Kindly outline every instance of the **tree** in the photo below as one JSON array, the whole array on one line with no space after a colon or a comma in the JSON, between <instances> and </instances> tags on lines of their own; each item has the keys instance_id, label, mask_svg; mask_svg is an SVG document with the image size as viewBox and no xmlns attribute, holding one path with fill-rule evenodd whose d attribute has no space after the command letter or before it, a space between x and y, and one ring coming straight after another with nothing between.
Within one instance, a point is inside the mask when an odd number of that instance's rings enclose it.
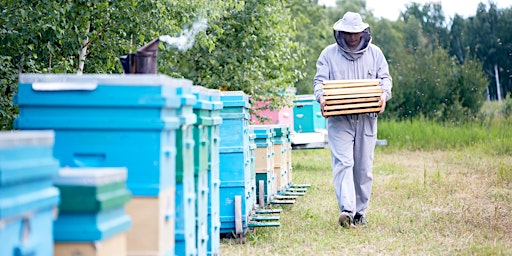
<instances>
[{"instance_id":1,"label":"tree","mask_svg":"<svg viewBox=\"0 0 512 256\"><path fill-rule=\"evenodd\" d=\"M457 57L460 62L463 62L465 58L466 48L464 44L464 36L467 32L467 28L468 24L460 15L456 14L453 19L449 35L450 46L449 51L450 54Z\"/></svg>"},{"instance_id":2,"label":"tree","mask_svg":"<svg viewBox=\"0 0 512 256\"><path fill-rule=\"evenodd\" d=\"M298 44L294 41L296 28L286 2L276 0L246 1L242 8L233 7L226 12L227 14L212 24L215 29L209 28L199 38L206 37L213 38L215 45L212 49L200 44L195 45L188 52L168 51L165 58L169 65L161 72L174 74L178 73L184 77L192 80L198 85L232 91L242 91L252 96L253 101L267 101L271 108L278 108L291 104L289 95L283 94L287 88L292 87L301 76L301 51Z\"/></svg>"},{"instance_id":3,"label":"tree","mask_svg":"<svg viewBox=\"0 0 512 256\"><path fill-rule=\"evenodd\" d=\"M319 5L314 1L310 2L301 0L293 0L290 6L294 21L296 24L297 32L295 40L299 45L299 49L303 51L301 60L303 75L295 84L297 94L313 94L313 79L316 72L316 62L321 52L326 46L335 42L332 30L333 23L326 17L327 8Z\"/></svg>"},{"instance_id":4,"label":"tree","mask_svg":"<svg viewBox=\"0 0 512 256\"><path fill-rule=\"evenodd\" d=\"M118 57L131 52L159 36L180 33L182 26L195 20L201 15L217 19L224 15L227 8L234 5L234 1L215 1L207 0L185 1L108 1L104 0L58 1L13 1L9 0L1 2L2 12L0 16L0 39L3 43L0 47L0 65L6 75L0 86L4 95L0 100L1 104L0 117L3 129L11 129L13 120L16 114L15 108L12 104L12 96L17 90L17 73L118 73L122 72ZM200 44L211 47L214 42L205 36ZM217 13L204 13L210 8Z\"/></svg>"},{"instance_id":5,"label":"tree","mask_svg":"<svg viewBox=\"0 0 512 256\"><path fill-rule=\"evenodd\" d=\"M471 53L475 55L477 59L483 63L483 70L488 75L490 83L488 88L491 99L496 99L503 98L506 93L512 92L511 70L509 68L512 64L510 57L512 50L512 37L509 32L512 22L512 9L502 10L497 9L496 4L490 3L488 10L485 4L480 3L475 16L469 18L467 25L467 32L463 38L464 44L469 48ZM498 92L498 86L502 88Z\"/></svg>"},{"instance_id":6,"label":"tree","mask_svg":"<svg viewBox=\"0 0 512 256\"><path fill-rule=\"evenodd\" d=\"M404 22L408 23L412 19L418 20L422 28L422 32L429 40L428 46L432 47L440 46L446 49L449 44L448 39L448 31L445 25L445 17L440 3L427 3L423 5L414 2L409 5L406 5L406 11L402 13L402 17Z\"/></svg>"},{"instance_id":7,"label":"tree","mask_svg":"<svg viewBox=\"0 0 512 256\"><path fill-rule=\"evenodd\" d=\"M419 8L409 8L403 15L404 19L403 24L405 50L395 52L397 61L389 65L393 80L393 98L388 104L386 115L400 119L407 119L421 116L440 121L460 121L469 120L476 115L485 100L483 92L487 82L481 70L481 65L474 58L468 57L470 53L465 53L463 63L451 57L446 49L437 42L426 39L431 37L432 33L424 33L424 26L429 24L420 20L425 18Z\"/></svg>"}]
</instances>

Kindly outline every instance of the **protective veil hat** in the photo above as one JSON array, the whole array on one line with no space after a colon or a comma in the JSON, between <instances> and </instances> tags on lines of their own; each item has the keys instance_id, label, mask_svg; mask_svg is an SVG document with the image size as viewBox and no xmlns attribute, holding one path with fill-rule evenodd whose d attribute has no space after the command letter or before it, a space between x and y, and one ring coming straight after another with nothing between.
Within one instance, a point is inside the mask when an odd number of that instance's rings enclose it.
<instances>
[{"instance_id":1,"label":"protective veil hat","mask_svg":"<svg viewBox=\"0 0 512 256\"><path fill-rule=\"evenodd\" d=\"M359 13L349 12L347 12L343 17L343 18L337 21L333 26L334 31L339 31L351 33L358 33L363 31L369 27L369 24L363 22L363 21Z\"/></svg>"}]
</instances>

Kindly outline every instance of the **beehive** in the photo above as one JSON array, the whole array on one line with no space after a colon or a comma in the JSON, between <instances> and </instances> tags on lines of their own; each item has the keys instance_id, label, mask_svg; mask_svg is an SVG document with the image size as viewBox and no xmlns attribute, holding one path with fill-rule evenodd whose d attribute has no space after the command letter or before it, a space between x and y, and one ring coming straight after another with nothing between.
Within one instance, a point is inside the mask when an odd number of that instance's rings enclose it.
<instances>
[{"instance_id":1,"label":"beehive","mask_svg":"<svg viewBox=\"0 0 512 256\"><path fill-rule=\"evenodd\" d=\"M196 144L194 138L194 126L197 121L197 117L193 112L181 111L183 108L178 109L180 119L180 123L179 127L176 131L176 183L175 206L176 210L175 223L175 255L197 255L196 244L196 239L195 218L192 218L196 211L196 207L195 200L197 200L197 194L195 190L194 171L194 160L195 162L194 148ZM190 100L191 106L197 103L196 97L190 94L194 98Z\"/></svg>"},{"instance_id":2,"label":"beehive","mask_svg":"<svg viewBox=\"0 0 512 256\"><path fill-rule=\"evenodd\" d=\"M362 79L358 80L332 80L324 81L323 89L326 102L323 111L323 115L327 117L330 116L351 114L380 112L381 108L380 97L383 91L379 84L381 79Z\"/></svg>"},{"instance_id":3,"label":"beehive","mask_svg":"<svg viewBox=\"0 0 512 256\"><path fill-rule=\"evenodd\" d=\"M256 201L252 192L251 184L250 151L250 137L248 128L250 115L249 112L250 107L248 95L241 91L229 91L221 93L221 100L223 103L223 108L220 112L220 116L223 118L222 123L219 127L220 141L219 148L220 156L219 160L220 195L219 199L220 205L220 221L221 223L220 234L243 233L247 230L247 217ZM236 218L237 212L235 208L241 211L241 219ZM236 201L241 198L240 202ZM241 226L241 230L237 228Z\"/></svg>"},{"instance_id":4,"label":"beehive","mask_svg":"<svg viewBox=\"0 0 512 256\"><path fill-rule=\"evenodd\" d=\"M193 86L192 91L195 96L197 101L194 107L194 112L197 117L197 122L194 124L193 133L195 143L194 146L194 174L196 198L195 226L196 230L196 246L198 255L207 255L208 249L208 241L210 238L210 234L208 230L208 209L209 193L208 172L210 167L209 163L210 157L210 131L213 125L218 125L218 120L212 117L215 104L211 101L210 96L211 90L200 86Z\"/></svg>"},{"instance_id":5,"label":"beehive","mask_svg":"<svg viewBox=\"0 0 512 256\"><path fill-rule=\"evenodd\" d=\"M272 199L277 192L273 190L272 181L274 174L274 149L272 139L275 133L274 129L269 125L252 125L256 136L255 142L257 147L255 150L255 160L256 182L256 194L264 193L263 202L257 201L258 204L269 204ZM262 180L264 184L264 192L260 192L259 181Z\"/></svg>"},{"instance_id":6,"label":"beehive","mask_svg":"<svg viewBox=\"0 0 512 256\"><path fill-rule=\"evenodd\" d=\"M20 130L35 129L47 129L55 131L55 139L54 156L60 160L61 166L80 167L109 167L126 166L129 172L127 180L128 188L134 196L158 196L161 191L175 186L176 129L180 128L180 119L193 113L195 99L190 90L193 81L173 78L162 75L104 75L94 74L80 75L58 74L21 74L19 80L18 91L14 99L19 108L19 116L15 121L15 127Z\"/></svg>"},{"instance_id":7,"label":"beehive","mask_svg":"<svg viewBox=\"0 0 512 256\"><path fill-rule=\"evenodd\" d=\"M294 131L298 133L305 133L314 132L318 129L326 129L326 119L322 115L320 105L313 94L309 94L305 95L297 95L294 101L294 106L293 110L294 118Z\"/></svg>"},{"instance_id":8,"label":"beehive","mask_svg":"<svg viewBox=\"0 0 512 256\"><path fill-rule=\"evenodd\" d=\"M126 213L132 217L132 226L127 235L127 255L174 255L176 180L183 169L176 170L176 146L186 144L191 135L179 134L178 139L186 138L182 141L177 141L177 133L182 131L184 120L187 124L192 115L195 98L191 91L192 80L171 78L164 75L111 75L89 74L80 75L58 74L21 74L15 101L19 108L19 116L14 123L17 129L50 129L55 131L54 156L60 160L61 166L80 167L107 167L126 166L128 170L127 186L133 196L126 206ZM185 159L188 165L193 167L190 157Z\"/></svg>"},{"instance_id":9,"label":"beehive","mask_svg":"<svg viewBox=\"0 0 512 256\"><path fill-rule=\"evenodd\" d=\"M111 255L126 255L127 248L126 231L131 227L131 218L125 212L125 205L130 199L130 193L126 188L127 168L93 168L89 167L73 168L66 167L59 170L59 174L53 178L53 183L61 192L61 202L57 219L53 222L54 228L55 256L80 255L92 255L96 256Z\"/></svg>"},{"instance_id":10,"label":"beehive","mask_svg":"<svg viewBox=\"0 0 512 256\"><path fill-rule=\"evenodd\" d=\"M219 161L220 155L219 151L220 139L220 134L219 127L223 121L220 113L223 108L223 103L221 100L221 92L216 89L209 89L209 99L213 106L212 110L210 112L210 116L213 121L212 125L208 127L208 138L210 139L209 146L209 153L208 182L208 227L209 237L207 246L208 254L206 255L220 255L220 205L219 201L220 193L220 181L219 174L220 170Z\"/></svg>"},{"instance_id":11,"label":"beehive","mask_svg":"<svg viewBox=\"0 0 512 256\"><path fill-rule=\"evenodd\" d=\"M132 219L132 227L127 233L127 255L131 256L150 255L174 255L175 249L175 220L173 215L175 214L175 198L176 192L174 186L161 191L158 197L134 197L126 204L126 211Z\"/></svg>"},{"instance_id":12,"label":"beehive","mask_svg":"<svg viewBox=\"0 0 512 256\"><path fill-rule=\"evenodd\" d=\"M53 255L54 250L53 243L53 221L56 207L59 203L59 190L53 186L51 179L58 171L59 161L53 157L54 131L0 131L0 255Z\"/></svg>"}]
</instances>

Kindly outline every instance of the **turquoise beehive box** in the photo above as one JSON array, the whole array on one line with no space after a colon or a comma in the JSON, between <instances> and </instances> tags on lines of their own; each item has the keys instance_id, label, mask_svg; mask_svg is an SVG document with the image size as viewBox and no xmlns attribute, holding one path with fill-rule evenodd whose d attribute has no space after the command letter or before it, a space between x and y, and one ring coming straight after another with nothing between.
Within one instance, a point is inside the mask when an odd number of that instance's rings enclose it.
<instances>
[{"instance_id":1,"label":"turquoise beehive box","mask_svg":"<svg viewBox=\"0 0 512 256\"><path fill-rule=\"evenodd\" d=\"M54 131L2 131L0 135L0 239L0 255L53 255L53 224L54 214L59 201L59 190L52 186L52 177L58 173L59 163L53 156Z\"/></svg>"},{"instance_id":2,"label":"turquoise beehive box","mask_svg":"<svg viewBox=\"0 0 512 256\"><path fill-rule=\"evenodd\" d=\"M127 183L129 189L135 196L154 196L164 189L175 185L175 132L179 125L180 118L177 111L181 106L183 92L179 89L191 85L191 81L183 79L174 79L161 75L70 75L60 74L56 75L22 74L19 79L18 92L15 97L15 102L19 108L19 116L15 121L15 127L19 129L55 129L55 156L61 161L61 166L80 167L109 167L126 166L129 171Z\"/></svg>"},{"instance_id":3,"label":"turquoise beehive box","mask_svg":"<svg viewBox=\"0 0 512 256\"><path fill-rule=\"evenodd\" d=\"M326 119L322 115L320 105L315 99L314 95L297 95L294 101L293 113L294 117L294 128L295 132L301 133L314 132L318 129L326 129Z\"/></svg>"},{"instance_id":4,"label":"turquoise beehive box","mask_svg":"<svg viewBox=\"0 0 512 256\"><path fill-rule=\"evenodd\" d=\"M220 146L220 132L219 130L223 120L220 113L223 108L223 103L221 100L221 91L217 89L209 89L209 100L212 105L212 109L210 112L210 116L212 120L212 125L208 127L209 147L209 152L208 185L208 227L209 237L207 247L207 255L220 255L220 205L219 201L220 193Z\"/></svg>"},{"instance_id":5,"label":"turquoise beehive box","mask_svg":"<svg viewBox=\"0 0 512 256\"><path fill-rule=\"evenodd\" d=\"M126 204L126 211L132 218L132 228L127 231L128 254L174 254L176 177L177 130L194 115L192 106L196 100L191 92L192 80L172 78L164 75L114 75L86 74L82 75L60 74L20 74L18 92L15 97L15 103L19 108L19 116L15 121L15 127L19 129L51 129L55 131L55 142L54 155L60 160L61 166L78 167L114 167L123 166L129 169L126 184L132 195L132 199ZM151 242L139 240L140 236L152 236ZM100 218L107 219L111 217L102 213ZM93 223L99 220L87 219ZM141 212L140 208L145 208L146 212Z\"/></svg>"},{"instance_id":6,"label":"turquoise beehive box","mask_svg":"<svg viewBox=\"0 0 512 256\"><path fill-rule=\"evenodd\" d=\"M251 193L255 185L251 183L251 163L249 131L249 111L250 107L248 95L241 91L230 91L228 92L222 92L221 97L223 104L223 108L220 114L223 120L220 126L220 145L219 149L220 155L220 195L219 199L220 207L220 220L221 224L220 233L224 234L228 233L241 234L245 232L248 226L248 220L249 210L255 203L255 195ZM237 220L235 214L237 210L241 213L241 217Z\"/></svg>"}]
</instances>

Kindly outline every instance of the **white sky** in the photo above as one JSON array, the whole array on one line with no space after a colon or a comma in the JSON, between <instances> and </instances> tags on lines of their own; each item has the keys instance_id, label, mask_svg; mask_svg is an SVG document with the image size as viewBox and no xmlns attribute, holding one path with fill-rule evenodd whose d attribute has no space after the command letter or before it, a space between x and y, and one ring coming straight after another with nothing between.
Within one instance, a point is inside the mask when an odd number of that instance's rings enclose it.
<instances>
[{"instance_id":1,"label":"white sky","mask_svg":"<svg viewBox=\"0 0 512 256\"><path fill-rule=\"evenodd\" d=\"M430 2L441 2L443 12L449 21L456 13L466 18L475 15L479 3L481 2L489 6L488 0L366 0L366 7L373 12L376 17L382 17L393 21L397 19L401 11L405 11L405 5L414 2L422 4ZM512 7L512 0L493 0L499 9ZM335 0L319 0L319 4L334 5Z\"/></svg>"}]
</instances>

